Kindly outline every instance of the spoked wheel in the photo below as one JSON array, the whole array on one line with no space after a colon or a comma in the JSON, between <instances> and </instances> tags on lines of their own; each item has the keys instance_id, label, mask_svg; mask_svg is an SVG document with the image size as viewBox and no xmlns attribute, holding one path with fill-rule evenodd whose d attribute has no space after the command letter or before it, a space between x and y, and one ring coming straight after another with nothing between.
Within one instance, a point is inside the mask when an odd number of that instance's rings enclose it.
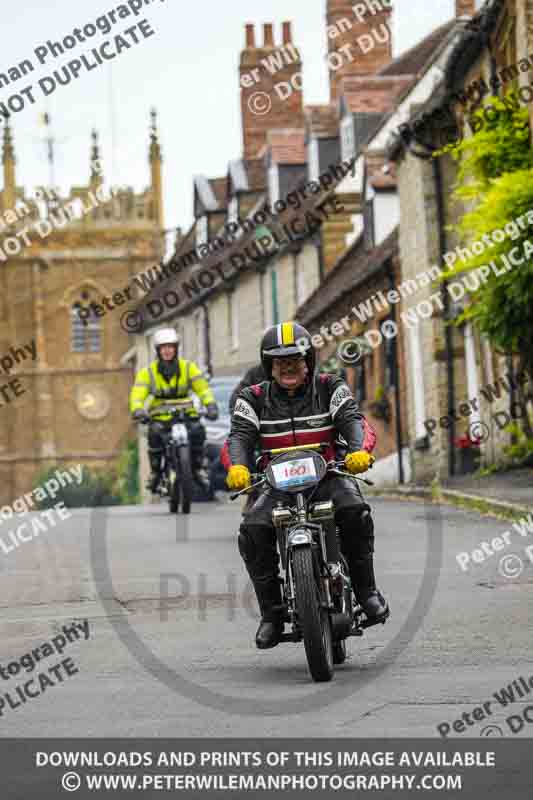
<instances>
[{"instance_id":1,"label":"spoked wheel","mask_svg":"<svg viewBox=\"0 0 533 800\"><path fill-rule=\"evenodd\" d=\"M176 456L179 468L179 472L176 483L181 484L181 512L188 515L190 512L194 486L193 477L190 459L189 447L179 447L176 451Z\"/></svg>"},{"instance_id":2,"label":"spoked wheel","mask_svg":"<svg viewBox=\"0 0 533 800\"><path fill-rule=\"evenodd\" d=\"M313 566L313 556L310 548L297 548L293 553L293 562L296 606L300 625L302 629L305 649L310 672L314 681L319 682L329 681L333 676L333 646L330 619L328 610L322 607L319 590L315 577Z\"/></svg>"}]
</instances>

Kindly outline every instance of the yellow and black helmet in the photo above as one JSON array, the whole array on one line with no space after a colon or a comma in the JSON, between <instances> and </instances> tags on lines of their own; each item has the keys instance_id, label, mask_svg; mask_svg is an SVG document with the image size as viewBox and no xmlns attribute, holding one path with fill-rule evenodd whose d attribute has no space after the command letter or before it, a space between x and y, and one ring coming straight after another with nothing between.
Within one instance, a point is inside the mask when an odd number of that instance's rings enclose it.
<instances>
[{"instance_id":1,"label":"yellow and black helmet","mask_svg":"<svg viewBox=\"0 0 533 800\"><path fill-rule=\"evenodd\" d=\"M272 358L289 357L304 357L311 377L314 373L316 362L316 355L309 332L302 326L293 322L285 322L268 328L263 336L260 351L262 364L266 374L271 378Z\"/></svg>"}]
</instances>

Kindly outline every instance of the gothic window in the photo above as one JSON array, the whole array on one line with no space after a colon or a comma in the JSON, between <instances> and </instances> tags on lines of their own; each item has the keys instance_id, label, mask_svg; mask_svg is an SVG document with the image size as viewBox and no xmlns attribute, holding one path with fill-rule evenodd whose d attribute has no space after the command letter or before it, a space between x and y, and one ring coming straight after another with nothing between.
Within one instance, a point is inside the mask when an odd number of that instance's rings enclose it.
<instances>
[{"instance_id":1,"label":"gothic window","mask_svg":"<svg viewBox=\"0 0 533 800\"><path fill-rule=\"evenodd\" d=\"M77 353L97 353L102 351L102 334L100 321L95 315L92 309L78 302L72 306L71 313L71 351ZM82 312L80 316L80 309Z\"/></svg>"}]
</instances>

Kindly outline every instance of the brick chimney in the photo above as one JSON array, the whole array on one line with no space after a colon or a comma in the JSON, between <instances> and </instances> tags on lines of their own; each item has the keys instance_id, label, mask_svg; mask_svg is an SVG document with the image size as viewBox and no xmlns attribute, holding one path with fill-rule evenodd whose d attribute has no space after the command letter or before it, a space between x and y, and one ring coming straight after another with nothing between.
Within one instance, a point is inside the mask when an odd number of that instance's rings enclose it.
<instances>
[{"instance_id":1,"label":"brick chimney","mask_svg":"<svg viewBox=\"0 0 533 800\"><path fill-rule=\"evenodd\" d=\"M281 41L276 42L272 23L263 25L262 40L258 43L254 24L247 24L245 30L245 49L241 52L240 67L241 107L243 138L243 158L248 159L257 158L267 139L267 132L272 129L304 127L302 80L302 64L299 52L292 42L291 22L283 22Z\"/></svg>"},{"instance_id":2,"label":"brick chimney","mask_svg":"<svg viewBox=\"0 0 533 800\"><path fill-rule=\"evenodd\" d=\"M330 80L330 95L332 101L337 99L340 82L344 76L373 75L392 60L392 37L390 24L392 9L391 0L364 0L355 3L351 0L328 0L327 7L328 57Z\"/></svg>"},{"instance_id":3,"label":"brick chimney","mask_svg":"<svg viewBox=\"0 0 533 800\"><path fill-rule=\"evenodd\" d=\"M465 16L472 17L476 14L475 0L456 0L455 4L456 8L456 17L461 17Z\"/></svg>"}]
</instances>

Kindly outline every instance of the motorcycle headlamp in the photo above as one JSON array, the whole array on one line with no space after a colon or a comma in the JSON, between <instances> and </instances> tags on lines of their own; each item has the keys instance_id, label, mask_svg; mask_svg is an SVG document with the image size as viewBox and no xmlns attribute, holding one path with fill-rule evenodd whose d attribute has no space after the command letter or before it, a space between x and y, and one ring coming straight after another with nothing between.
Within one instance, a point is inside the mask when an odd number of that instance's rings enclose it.
<instances>
[{"instance_id":1,"label":"motorcycle headlamp","mask_svg":"<svg viewBox=\"0 0 533 800\"><path fill-rule=\"evenodd\" d=\"M299 528L301 529L296 529L291 532L288 538L288 547L307 544L311 544L313 540L312 534L308 529Z\"/></svg>"},{"instance_id":2,"label":"motorcycle headlamp","mask_svg":"<svg viewBox=\"0 0 533 800\"><path fill-rule=\"evenodd\" d=\"M181 423L176 423L172 425L171 432L172 440L179 444L185 444L188 438L187 429L185 425Z\"/></svg>"}]
</instances>

